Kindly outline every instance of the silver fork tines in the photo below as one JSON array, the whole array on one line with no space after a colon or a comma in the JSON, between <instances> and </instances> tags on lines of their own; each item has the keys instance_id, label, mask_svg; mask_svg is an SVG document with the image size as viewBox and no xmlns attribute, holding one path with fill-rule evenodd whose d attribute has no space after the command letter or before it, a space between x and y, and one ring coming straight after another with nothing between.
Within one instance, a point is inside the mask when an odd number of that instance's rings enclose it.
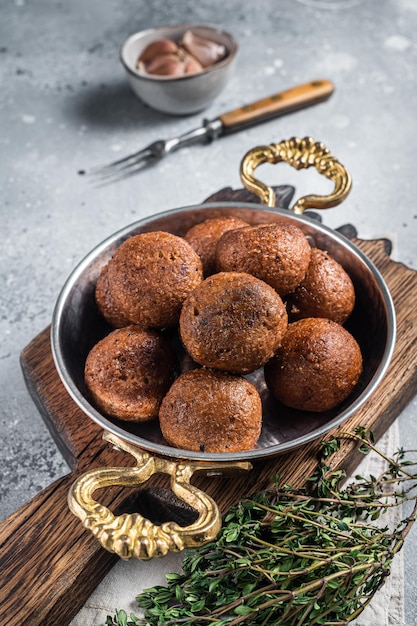
<instances>
[{"instance_id":1,"label":"silver fork tines","mask_svg":"<svg viewBox=\"0 0 417 626\"><path fill-rule=\"evenodd\" d=\"M103 166L92 169L87 173L93 176L105 180L111 178L115 178L130 174L162 158L165 154L165 146L166 142L162 140L158 140L138 151L125 157Z\"/></svg>"},{"instance_id":2,"label":"silver fork tines","mask_svg":"<svg viewBox=\"0 0 417 626\"><path fill-rule=\"evenodd\" d=\"M133 174L145 167L158 161L170 153L180 148L204 141L210 141L220 135L222 126L219 120L209 121L205 120L202 126L187 132L177 137L166 140L161 139L150 144L141 150L106 165L89 170L88 174L93 176L96 180L107 181L125 177Z\"/></svg>"}]
</instances>

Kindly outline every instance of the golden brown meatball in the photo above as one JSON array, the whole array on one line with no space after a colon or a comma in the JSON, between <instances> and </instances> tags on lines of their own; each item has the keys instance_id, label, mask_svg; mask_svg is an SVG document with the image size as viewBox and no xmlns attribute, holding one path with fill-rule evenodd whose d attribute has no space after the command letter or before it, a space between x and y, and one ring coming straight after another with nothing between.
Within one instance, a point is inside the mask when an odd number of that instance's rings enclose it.
<instances>
[{"instance_id":1,"label":"golden brown meatball","mask_svg":"<svg viewBox=\"0 0 417 626\"><path fill-rule=\"evenodd\" d=\"M94 346L87 356L85 367L85 382L96 406L107 415L123 420L143 422L156 417L163 397L173 381L177 370L177 359L168 342L154 331L131 325L113 331Z\"/></svg>"},{"instance_id":2,"label":"golden brown meatball","mask_svg":"<svg viewBox=\"0 0 417 626\"><path fill-rule=\"evenodd\" d=\"M294 291L304 278L309 264L311 248L306 237L300 228L292 224L266 224L237 229L224 233L218 242L216 248L216 263L218 271L228 271L247 272L264 281L271 286L282 296Z\"/></svg>"},{"instance_id":3,"label":"golden brown meatball","mask_svg":"<svg viewBox=\"0 0 417 626\"><path fill-rule=\"evenodd\" d=\"M185 240L189 243L201 258L203 265L204 276L207 277L216 271L215 251L217 242L224 233L230 230L250 225L248 223L238 218L231 216L226 216L222 217L208 219L190 228L184 236Z\"/></svg>"},{"instance_id":4,"label":"golden brown meatball","mask_svg":"<svg viewBox=\"0 0 417 626\"><path fill-rule=\"evenodd\" d=\"M220 453L250 450L254 447L260 435L262 423L262 408L260 396L254 385L242 377L204 369L199 369L184 373L174 382L162 402L159 415L160 425L163 436L169 444L182 449Z\"/></svg>"},{"instance_id":5,"label":"golden brown meatball","mask_svg":"<svg viewBox=\"0 0 417 626\"><path fill-rule=\"evenodd\" d=\"M132 323L147 327L159 329L175 326L178 322L182 304L187 296L203 279L201 260L191 246L182 238L167 232L155 231L130 237L119 247L109 264L108 279L112 297L117 308Z\"/></svg>"},{"instance_id":6,"label":"golden brown meatball","mask_svg":"<svg viewBox=\"0 0 417 626\"><path fill-rule=\"evenodd\" d=\"M343 324L351 314L355 303L355 292L352 280L341 265L325 251L317 248L312 248L310 262L305 278L293 293L289 295L288 301L291 319L295 320L307 317L322 317L331 319L339 324Z\"/></svg>"},{"instance_id":7,"label":"golden brown meatball","mask_svg":"<svg viewBox=\"0 0 417 626\"><path fill-rule=\"evenodd\" d=\"M321 318L306 318L290 324L277 353L265 367L265 379L270 392L283 404L296 409L319 412L328 410L336 406L348 397L358 383L362 370L362 358L360 348L353 336L343 327L332 320Z\"/></svg>"},{"instance_id":8,"label":"golden brown meatball","mask_svg":"<svg viewBox=\"0 0 417 626\"><path fill-rule=\"evenodd\" d=\"M273 355L279 345L287 327L288 318L285 307L280 297L268 284L248 274L232 272L215 274L204 281L185 299L180 318L180 333L184 346L194 361L201 365L235 373L245 373L253 371L265 364Z\"/></svg>"},{"instance_id":9,"label":"golden brown meatball","mask_svg":"<svg viewBox=\"0 0 417 626\"><path fill-rule=\"evenodd\" d=\"M96 284L95 295L97 305L100 312L109 324L115 328L120 328L130 324L129 320L121 314L120 310L116 307L110 291L108 279L108 265L105 265L102 269Z\"/></svg>"}]
</instances>

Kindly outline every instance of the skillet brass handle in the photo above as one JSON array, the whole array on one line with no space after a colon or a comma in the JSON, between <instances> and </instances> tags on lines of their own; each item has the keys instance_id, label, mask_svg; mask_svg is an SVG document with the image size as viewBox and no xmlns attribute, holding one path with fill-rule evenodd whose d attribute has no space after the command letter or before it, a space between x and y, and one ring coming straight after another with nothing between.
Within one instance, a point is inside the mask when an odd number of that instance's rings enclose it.
<instances>
[{"instance_id":1,"label":"skillet brass handle","mask_svg":"<svg viewBox=\"0 0 417 626\"><path fill-rule=\"evenodd\" d=\"M349 173L339 161L331 155L329 149L323 144L309 137L301 138L294 137L268 146L259 146L250 150L242 159L240 173L242 181L246 188L260 198L262 203L271 207L275 206L275 194L273 189L261 181L255 178L253 174L256 168L263 163L272 163L285 162L297 169L307 168L314 166L318 172L333 181L335 185L333 193L327 196L309 195L300 198L291 209L295 214L302 214L306 208L324 209L335 206L342 202L348 194L351 188L351 178Z\"/></svg>"},{"instance_id":2,"label":"skillet brass handle","mask_svg":"<svg viewBox=\"0 0 417 626\"><path fill-rule=\"evenodd\" d=\"M178 552L186 548L196 547L213 540L221 528L221 517L217 504L210 496L189 483L191 478L196 471L219 473L232 469L245 471L251 469L250 463L206 463L175 461L153 456L107 432L103 436L106 440L132 455L137 462L135 467L113 467L92 469L79 477L73 484L68 495L69 508L95 536L104 548L124 559L135 557L142 560L165 556L169 551ZM176 495L198 512L198 517L194 523L183 527L174 522L166 522L158 526L138 513L115 515L105 506L93 499L92 495L98 489L116 485L132 487L137 487L155 473L163 473L171 475L171 488Z\"/></svg>"}]
</instances>

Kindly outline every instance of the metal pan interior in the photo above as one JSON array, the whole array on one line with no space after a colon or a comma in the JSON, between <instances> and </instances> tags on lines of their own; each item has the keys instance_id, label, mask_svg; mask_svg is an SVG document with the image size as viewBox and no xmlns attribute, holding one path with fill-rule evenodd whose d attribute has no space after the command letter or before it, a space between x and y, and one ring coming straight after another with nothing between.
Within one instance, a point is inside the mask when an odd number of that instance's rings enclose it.
<instances>
[{"instance_id":1,"label":"metal pan interior","mask_svg":"<svg viewBox=\"0 0 417 626\"><path fill-rule=\"evenodd\" d=\"M148 451L170 457L203 460L250 460L281 454L320 437L349 418L369 398L383 378L392 356L395 342L395 311L389 291L379 271L362 251L342 235L326 227L310 217L296 215L284 209L266 209L253 204L213 203L170 210L136 222L115 233L90 252L72 272L61 291L54 310L51 328L52 353L59 376L70 395L83 412L103 428ZM87 354L93 345L108 332L109 328L97 310L94 294L96 282L101 269L124 240L133 235L154 230L163 230L182 236L194 224L219 215L236 215L252 224L276 222L291 222L299 226L310 240L311 245L327 250L345 269L353 280L356 292L355 309L345 326L355 336L362 350L364 366L361 380L351 396L335 409L324 413L308 413L283 407L273 400L266 387L261 369L247 377L258 387L263 403L263 429L256 448L250 451L238 453L211 453L180 450L167 445L161 434L157 420L140 424L119 421L103 415L90 403L84 382L84 365Z\"/></svg>"}]
</instances>

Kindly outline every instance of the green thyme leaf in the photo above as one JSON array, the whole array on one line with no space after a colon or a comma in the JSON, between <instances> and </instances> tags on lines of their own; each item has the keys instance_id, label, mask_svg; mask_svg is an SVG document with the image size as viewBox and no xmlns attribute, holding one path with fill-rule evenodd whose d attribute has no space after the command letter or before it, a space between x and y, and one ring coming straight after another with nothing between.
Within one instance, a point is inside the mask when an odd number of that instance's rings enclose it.
<instances>
[{"instance_id":1,"label":"green thyme leaf","mask_svg":"<svg viewBox=\"0 0 417 626\"><path fill-rule=\"evenodd\" d=\"M383 583L390 570L390 566L417 516L417 499L413 494L417 477L409 471L414 464L402 449L391 459L385 459L388 468L380 476L358 477L345 488L340 487L346 475L343 470L332 470L329 460L340 447L341 437L322 444L323 456L316 470L300 489L281 483L278 476L273 480L270 488L242 500L224 516L223 526L216 540L185 555L182 574L166 574L166 586L155 586L137 595L137 605L144 611L141 618L120 610L107 617L107 626L224 626L280 624L335 626L344 624L357 617ZM408 500L413 503L413 512L391 531L381 523L387 510ZM375 450L374 437L362 428L343 435L357 440L359 449L364 453Z\"/></svg>"}]
</instances>

